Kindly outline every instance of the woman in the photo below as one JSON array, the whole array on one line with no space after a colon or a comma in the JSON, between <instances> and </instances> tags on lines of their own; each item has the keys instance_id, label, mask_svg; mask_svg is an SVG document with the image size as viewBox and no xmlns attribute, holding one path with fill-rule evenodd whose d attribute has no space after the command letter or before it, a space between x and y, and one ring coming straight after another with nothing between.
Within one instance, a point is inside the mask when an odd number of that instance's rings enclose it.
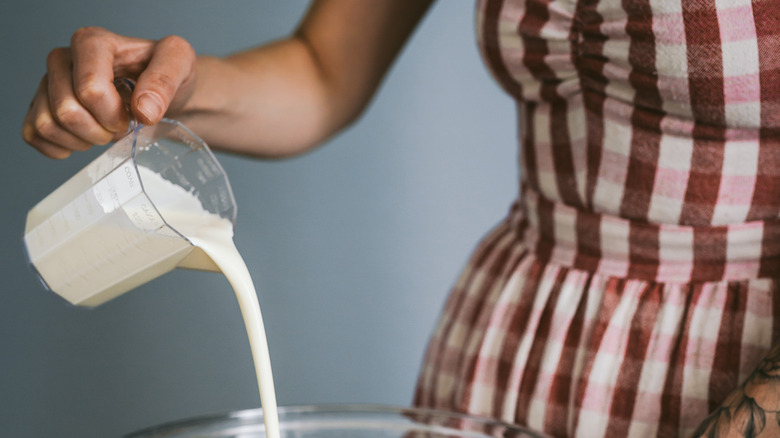
<instances>
[{"instance_id":1,"label":"woman","mask_svg":"<svg viewBox=\"0 0 780 438\"><path fill-rule=\"evenodd\" d=\"M780 51L775 50L777 9L769 2L750 3L697 0L481 0L478 5L478 34L486 62L505 90L517 99L522 169L519 199L507 217L483 240L451 294L430 344L415 398L418 405L497 417L560 436L686 436L740 436L779 433L780 388L776 388L780 307L775 277L780 276L780 156L778 152L775 80ZM23 138L48 157L61 158L122 135L128 118L112 82L116 76L138 80L130 105L134 116L149 125L165 115L181 120L218 149L262 157L295 155L314 147L358 117L431 2L418 0L315 0L299 28L289 38L222 59L195 55L187 42L175 36L152 42L120 36L99 28L78 29L69 48L54 49L23 126Z\"/></svg>"}]
</instances>

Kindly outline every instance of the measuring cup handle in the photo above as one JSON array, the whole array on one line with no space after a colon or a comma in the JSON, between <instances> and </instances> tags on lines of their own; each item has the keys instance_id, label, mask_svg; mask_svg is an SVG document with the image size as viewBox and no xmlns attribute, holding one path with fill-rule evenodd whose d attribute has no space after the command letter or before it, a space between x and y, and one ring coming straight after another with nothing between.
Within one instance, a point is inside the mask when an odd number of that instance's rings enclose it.
<instances>
[{"instance_id":1,"label":"measuring cup handle","mask_svg":"<svg viewBox=\"0 0 780 438\"><path fill-rule=\"evenodd\" d=\"M129 117L129 123L128 132L134 130L139 124L139 123L134 116L131 110L131 97L134 91L135 83L132 79L126 78L115 78L114 84L123 102L126 111Z\"/></svg>"}]
</instances>

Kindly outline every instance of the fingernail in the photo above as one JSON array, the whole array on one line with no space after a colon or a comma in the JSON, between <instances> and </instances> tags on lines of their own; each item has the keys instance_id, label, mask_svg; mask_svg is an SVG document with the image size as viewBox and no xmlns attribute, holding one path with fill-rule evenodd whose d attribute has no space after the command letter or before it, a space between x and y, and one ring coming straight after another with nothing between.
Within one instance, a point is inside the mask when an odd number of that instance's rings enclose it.
<instances>
[{"instance_id":1,"label":"fingernail","mask_svg":"<svg viewBox=\"0 0 780 438\"><path fill-rule=\"evenodd\" d=\"M160 117L163 110L163 104L159 97L152 93L145 93L139 97L137 108L140 113L145 116L148 122L155 121Z\"/></svg>"}]
</instances>

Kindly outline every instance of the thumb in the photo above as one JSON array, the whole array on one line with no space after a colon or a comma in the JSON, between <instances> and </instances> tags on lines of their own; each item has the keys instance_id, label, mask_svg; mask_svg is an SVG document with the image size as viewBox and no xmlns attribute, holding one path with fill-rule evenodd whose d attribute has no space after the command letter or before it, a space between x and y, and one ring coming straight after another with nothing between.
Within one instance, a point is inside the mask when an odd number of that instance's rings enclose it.
<instances>
[{"instance_id":1,"label":"thumb","mask_svg":"<svg viewBox=\"0 0 780 438\"><path fill-rule=\"evenodd\" d=\"M190 89L188 85L194 81L195 52L187 41L177 36L169 36L157 42L147 67L138 77L131 101L131 109L136 118L142 123L149 125L159 122L169 108L177 94Z\"/></svg>"},{"instance_id":2,"label":"thumb","mask_svg":"<svg viewBox=\"0 0 780 438\"><path fill-rule=\"evenodd\" d=\"M164 115L168 105L158 93L150 90L145 92L137 97L134 111L133 112L137 119L143 124L150 125L157 123Z\"/></svg>"}]
</instances>

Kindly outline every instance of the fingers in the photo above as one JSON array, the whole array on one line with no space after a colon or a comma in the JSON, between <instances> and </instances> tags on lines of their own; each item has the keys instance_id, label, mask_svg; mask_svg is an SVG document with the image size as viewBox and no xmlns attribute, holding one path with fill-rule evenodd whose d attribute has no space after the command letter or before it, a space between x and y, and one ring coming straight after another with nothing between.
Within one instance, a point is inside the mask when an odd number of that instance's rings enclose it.
<instances>
[{"instance_id":1,"label":"fingers","mask_svg":"<svg viewBox=\"0 0 780 438\"><path fill-rule=\"evenodd\" d=\"M24 140L45 155L54 158L65 158L70 155L70 151L87 149L93 144L74 135L62 127L52 114L49 104L48 87L48 78L44 77L40 83L34 99L23 121L22 136Z\"/></svg>"},{"instance_id":2,"label":"fingers","mask_svg":"<svg viewBox=\"0 0 780 438\"><path fill-rule=\"evenodd\" d=\"M55 82L61 86L56 97L66 101L75 99L78 105L85 109L94 120L106 131L112 133L123 132L127 127L128 118L120 96L113 84L117 54L121 51L128 51L129 38L121 37L102 28L86 27L76 31L71 39L71 68L61 69L62 75L71 74L70 82ZM84 131L98 129L88 120L80 120L83 125L78 128ZM132 42L129 51L137 52L140 47ZM141 65L144 61L142 55L138 60ZM151 42L146 42L146 46L151 46ZM52 65L49 70L52 77ZM141 48L141 52L148 51Z\"/></svg>"},{"instance_id":3,"label":"fingers","mask_svg":"<svg viewBox=\"0 0 780 438\"><path fill-rule=\"evenodd\" d=\"M132 110L137 119L145 124L158 123L178 94L187 94L184 90L191 88L193 80L196 57L194 51L188 42L178 36L168 36L155 44L149 63L139 77L136 84L131 103Z\"/></svg>"},{"instance_id":4,"label":"fingers","mask_svg":"<svg viewBox=\"0 0 780 438\"><path fill-rule=\"evenodd\" d=\"M74 90L72 59L71 51L65 48L53 50L47 59L48 77L47 91L51 116L60 126L65 127L72 135L81 139L90 144L104 144L110 142L116 132L125 132L127 125L127 116L121 108L121 100L117 102L98 102L90 106L105 107L98 110L88 108L77 95L78 90ZM111 104L120 106L119 112L114 108L110 108ZM108 115L109 110L112 114Z\"/></svg>"},{"instance_id":5,"label":"fingers","mask_svg":"<svg viewBox=\"0 0 780 438\"><path fill-rule=\"evenodd\" d=\"M115 78L124 77L138 80L130 101L132 114L143 124L156 124L173 104L177 105L186 100L194 87L195 55L191 46L181 37L167 37L157 42L121 36L100 28L89 27L76 30L71 40L71 47L52 50L47 59L47 74L39 86L23 123L23 138L42 153L53 158L62 158L74 151L87 149L93 144L103 144L121 137L127 129L129 116L114 83Z\"/></svg>"},{"instance_id":6,"label":"fingers","mask_svg":"<svg viewBox=\"0 0 780 438\"><path fill-rule=\"evenodd\" d=\"M35 134L29 142L41 153L46 156L53 159L63 159L67 158L71 155L72 151L50 142L36 135Z\"/></svg>"}]
</instances>

